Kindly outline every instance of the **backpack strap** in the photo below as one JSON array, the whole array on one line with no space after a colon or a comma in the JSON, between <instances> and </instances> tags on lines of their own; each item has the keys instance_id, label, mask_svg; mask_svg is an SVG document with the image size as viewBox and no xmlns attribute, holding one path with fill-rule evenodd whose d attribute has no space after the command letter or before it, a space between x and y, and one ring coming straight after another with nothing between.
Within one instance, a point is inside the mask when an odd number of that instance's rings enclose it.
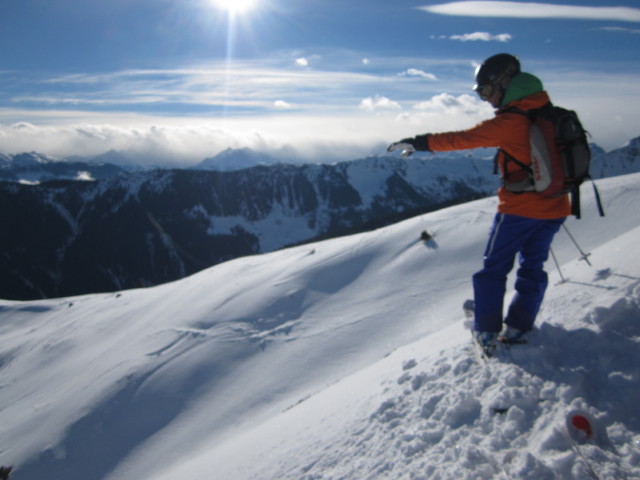
<instances>
[{"instance_id":1,"label":"backpack strap","mask_svg":"<svg viewBox=\"0 0 640 480\"><path fill-rule=\"evenodd\" d=\"M507 166L510 161L517 165L529 175L531 179L531 183L533 186L533 170L529 165L517 159L501 148L499 148L494 159L494 174L498 174L498 160L501 152L504 160L503 165L503 184L507 183L508 171ZM541 110L552 103L549 103L544 106L537 109L525 110L515 107L510 107L500 110L497 114L510 113L515 113L527 117L531 123L535 121L535 119Z\"/></svg>"},{"instance_id":2,"label":"backpack strap","mask_svg":"<svg viewBox=\"0 0 640 480\"><path fill-rule=\"evenodd\" d=\"M508 113L514 113L522 115L528 118L531 122L535 121L535 120L540 113L553 107L553 105L550 101L540 107L528 110L524 110L514 106L502 109L497 114Z\"/></svg>"},{"instance_id":3,"label":"backpack strap","mask_svg":"<svg viewBox=\"0 0 640 480\"><path fill-rule=\"evenodd\" d=\"M577 220L581 218L580 193L580 186L576 186L570 191L571 199L571 214L575 216ZM605 214L600 195L594 180L591 176L588 177L592 184L593 189L597 207L600 217L604 217Z\"/></svg>"},{"instance_id":4,"label":"backpack strap","mask_svg":"<svg viewBox=\"0 0 640 480\"><path fill-rule=\"evenodd\" d=\"M581 219L580 191L579 186L574 186L570 192L571 198L570 202L571 206L571 214L577 219Z\"/></svg>"}]
</instances>

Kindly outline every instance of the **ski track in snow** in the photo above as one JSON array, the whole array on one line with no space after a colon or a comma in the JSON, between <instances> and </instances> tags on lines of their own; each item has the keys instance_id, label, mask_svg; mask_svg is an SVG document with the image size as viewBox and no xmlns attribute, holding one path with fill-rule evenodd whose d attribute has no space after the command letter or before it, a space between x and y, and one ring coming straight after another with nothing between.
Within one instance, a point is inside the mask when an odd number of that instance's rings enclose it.
<instances>
[{"instance_id":1,"label":"ski track in snow","mask_svg":"<svg viewBox=\"0 0 640 480\"><path fill-rule=\"evenodd\" d=\"M177 282L149 289L33 302L0 301L0 465L15 464L15 480L63 479L68 480L164 480L179 478L238 480L439 479L640 479L640 276L640 213L637 208L639 174L599 182L609 217L567 222L594 265L580 261L575 248L560 231L554 245L566 282L561 284L552 263L548 295L528 344L502 349L487 363L475 362L461 306L470 293L469 277L478 267L496 202L490 199L439 211L372 232L229 262ZM564 428L566 413L578 409L588 412L597 424L593 441L574 445ZM588 195L583 195L583 216L595 218L595 210ZM420 242L417 237L425 227L435 236L429 243Z\"/></svg>"}]
</instances>

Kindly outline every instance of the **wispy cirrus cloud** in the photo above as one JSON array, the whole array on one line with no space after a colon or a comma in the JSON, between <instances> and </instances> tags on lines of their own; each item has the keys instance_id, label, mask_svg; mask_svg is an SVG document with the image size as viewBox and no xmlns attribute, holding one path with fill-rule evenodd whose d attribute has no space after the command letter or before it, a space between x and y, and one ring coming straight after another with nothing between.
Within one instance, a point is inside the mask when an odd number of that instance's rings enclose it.
<instances>
[{"instance_id":1,"label":"wispy cirrus cloud","mask_svg":"<svg viewBox=\"0 0 640 480\"><path fill-rule=\"evenodd\" d=\"M128 70L99 74L76 74L23 80L24 93L0 99L7 104L32 108L73 108L128 111L136 111L140 107L144 112L196 114L236 108L241 115L245 115L248 109L256 111L289 109L293 104L321 109L328 108L327 96L329 91L337 98L342 97L349 101L361 96L360 92L370 87L375 90L387 83L380 75L343 71L327 71L281 67L249 62L234 64L230 67L224 64L204 66L199 68L156 70ZM303 62L296 62L301 67Z\"/></svg>"},{"instance_id":2,"label":"wispy cirrus cloud","mask_svg":"<svg viewBox=\"0 0 640 480\"><path fill-rule=\"evenodd\" d=\"M512 38L511 34L506 33L495 35L491 34L487 32L476 32L460 35L453 35L448 38L454 40L458 40L463 42L472 41L486 41L484 42L496 41L505 43L510 41Z\"/></svg>"},{"instance_id":3,"label":"wispy cirrus cloud","mask_svg":"<svg viewBox=\"0 0 640 480\"><path fill-rule=\"evenodd\" d=\"M616 6L597 7L530 2L498 1L459 1L427 6L416 7L430 13L459 16L490 17L533 18L556 18L590 20L604 20L634 22L640 22L640 8Z\"/></svg>"},{"instance_id":4,"label":"wispy cirrus cloud","mask_svg":"<svg viewBox=\"0 0 640 480\"><path fill-rule=\"evenodd\" d=\"M640 29L633 29L621 27L602 27L602 30L607 31L623 33L636 34L640 34Z\"/></svg>"}]
</instances>

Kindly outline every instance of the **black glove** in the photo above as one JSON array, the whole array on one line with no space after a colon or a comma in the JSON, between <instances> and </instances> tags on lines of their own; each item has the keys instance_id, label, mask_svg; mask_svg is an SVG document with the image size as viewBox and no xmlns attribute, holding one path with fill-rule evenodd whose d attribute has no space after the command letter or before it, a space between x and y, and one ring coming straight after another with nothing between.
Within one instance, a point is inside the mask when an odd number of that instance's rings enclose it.
<instances>
[{"instance_id":1,"label":"black glove","mask_svg":"<svg viewBox=\"0 0 640 480\"><path fill-rule=\"evenodd\" d=\"M429 139L429 134L424 135L419 135L415 137L411 138L407 138L395 143L392 143L387 149L388 153L389 152L400 150L402 151L402 157L405 158L411 155L416 151L430 151L428 137Z\"/></svg>"}]
</instances>

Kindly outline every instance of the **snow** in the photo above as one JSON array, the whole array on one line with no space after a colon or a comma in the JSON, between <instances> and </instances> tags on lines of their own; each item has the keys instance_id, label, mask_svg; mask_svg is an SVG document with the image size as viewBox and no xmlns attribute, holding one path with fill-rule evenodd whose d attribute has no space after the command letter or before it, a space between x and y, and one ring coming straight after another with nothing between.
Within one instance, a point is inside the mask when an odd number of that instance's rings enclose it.
<instances>
[{"instance_id":1,"label":"snow","mask_svg":"<svg viewBox=\"0 0 640 480\"><path fill-rule=\"evenodd\" d=\"M15 465L15 479L113 480L195 478L242 479L457 479L512 478L537 479L630 478L640 478L640 411L635 403L640 396L640 208L640 173L598 181L608 217L598 218L588 186L583 193L583 220L569 220L568 227L593 265L584 262L567 234L561 230L553 245L565 282L550 261L550 288L529 344L503 350L486 365L474 361L461 305L471 294L470 277L479 267L497 199L490 198L430 213L375 231L230 261L176 282L152 288L30 302L0 301L0 465ZM567 414L582 410L596 422L593 439L575 444L564 428ZM425 243L418 240L423 229L435 236Z\"/></svg>"}]
</instances>

